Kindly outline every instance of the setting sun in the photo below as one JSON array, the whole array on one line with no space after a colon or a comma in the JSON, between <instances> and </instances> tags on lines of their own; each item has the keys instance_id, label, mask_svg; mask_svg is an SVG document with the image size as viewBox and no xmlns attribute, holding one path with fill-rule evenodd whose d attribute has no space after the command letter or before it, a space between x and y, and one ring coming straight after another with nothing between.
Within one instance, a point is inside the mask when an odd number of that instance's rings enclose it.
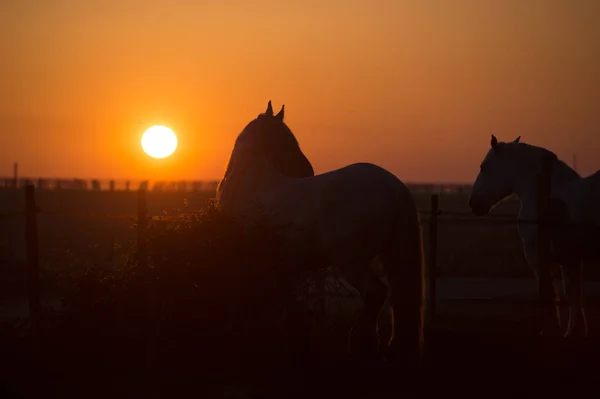
<instances>
[{"instance_id":1,"label":"setting sun","mask_svg":"<svg viewBox=\"0 0 600 399\"><path fill-rule=\"evenodd\" d=\"M156 158L164 158L172 154L175 150L178 144L177 137L173 131L169 128L164 126L152 126L144 132L141 143L143 150L150 156Z\"/></svg>"}]
</instances>

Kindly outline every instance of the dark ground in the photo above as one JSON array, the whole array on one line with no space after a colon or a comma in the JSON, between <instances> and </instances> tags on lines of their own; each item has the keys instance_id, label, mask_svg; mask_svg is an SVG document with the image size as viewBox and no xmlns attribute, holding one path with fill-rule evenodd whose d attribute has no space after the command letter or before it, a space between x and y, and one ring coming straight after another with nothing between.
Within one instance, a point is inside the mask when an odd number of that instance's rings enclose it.
<instances>
[{"instance_id":1,"label":"dark ground","mask_svg":"<svg viewBox=\"0 0 600 399\"><path fill-rule=\"evenodd\" d=\"M600 391L597 381L600 355L600 318L597 306L588 311L591 337L585 340L556 337L543 340L533 332L531 315L534 310L532 302L513 303L500 299L483 301L448 299L439 301L433 332L429 333L425 366L418 372L407 372L379 362L352 361L344 353L345 335L339 331L320 336L313 336L307 346L278 346L276 357L267 352L257 352L241 370L232 367L227 357L220 359L227 372L223 372L200 351L158 359L153 370L145 370L143 351L131 349L127 344L122 348L91 348L87 345L49 337L37 371L33 370L31 358L22 356L29 346L26 337L2 343L0 385L21 397L99 397L132 397L165 398L191 396L213 398L304 398L308 397L343 398L434 397L456 395L531 397L560 397L574 394L595 397ZM161 345L164 351L174 351L177 346L164 341ZM209 339L197 330L191 340ZM138 336L132 346L141 344ZM87 339L74 335L72 340Z\"/></svg>"},{"instance_id":2,"label":"dark ground","mask_svg":"<svg viewBox=\"0 0 600 399\"><path fill-rule=\"evenodd\" d=\"M125 245L135 238L135 230L130 227L134 221L118 215L137 215L137 192L114 192L40 191L35 199L43 212L38 215L40 253L43 264L51 264L53 259L68 253L71 258L83 258L91 262L105 262L115 246ZM442 215L439 225L438 256L437 273L441 277L532 278L532 274L525 260L520 239L515 224L482 219L478 221L471 216L467 203L467 194L441 194L439 207L444 212L461 212L467 216L458 220L454 217ZM11 214L23 211L23 192L10 190L0 190L0 259L6 264L16 264L25 261L24 231L24 216ZM169 215L202 208L213 193L148 192L148 211L155 216L162 215L166 210ZM428 212L430 205L430 195L417 194L416 198L422 211L423 232L426 252L428 250L429 234ZM517 215L518 203L513 200L507 200L496 207L491 214ZM600 275L600 269L586 271L586 279L595 281Z\"/></svg>"},{"instance_id":3,"label":"dark ground","mask_svg":"<svg viewBox=\"0 0 600 399\"><path fill-rule=\"evenodd\" d=\"M600 391L596 381L600 354L600 314L598 306L591 302L588 317L592 337L586 340L551 339L545 342L531 333L531 303L518 283L495 287L493 282L479 287L478 296L517 298L521 301L461 300L462 288L443 293L445 288L440 283L440 299L434 332L429 337L429 358L424 369L415 374L377 363L348 361L340 352L346 342L343 333L326 339L313 339L311 349L287 354L287 347L279 347L284 360L271 361L268 354L257 354L243 372L229 375L214 373L201 352L189 357L186 362L166 358L157 362L155 370L147 371L141 362L127 362L120 354L130 352L131 347L78 350L74 343L60 337L48 338L37 369L27 352L30 347L26 337L3 332L0 336L0 386L8 392L3 397L229 397L305 398L309 397L346 398L433 397L472 394L478 397L510 396L515 397L556 397L583 393L595 398ZM115 260L108 258L113 244L124 245L135 237L130 221L81 216L81 212L136 213L136 193L83 193L40 193L37 204L43 209L60 211L64 214L40 214L39 221L42 266L48 268L67 262L93 262L109 264ZM531 273L525 261L515 224L474 223L472 218L468 221L441 221L439 228L438 275L442 278L484 278L489 282L501 278L532 279ZM3 267L2 300L6 301L23 294L23 218L11 216L0 218L0 259ZM165 208L183 207L184 196L189 200L188 210L203 207L210 194L149 193L150 212L156 216ZM21 210L22 194L0 190L0 215ZM467 212L466 195L448 195L440 197L441 211ZM509 199L493 212L516 214L519 204ZM429 207L429 196L418 196L420 207L425 212ZM424 243L429 241L427 216L423 215ZM598 270L586 270L586 280L597 280ZM193 340L205 339L201 332L195 331ZM75 334L69 340L87 339ZM235 363L234 359L223 358L222 362Z\"/></svg>"},{"instance_id":4,"label":"dark ground","mask_svg":"<svg viewBox=\"0 0 600 399\"><path fill-rule=\"evenodd\" d=\"M600 392L597 382L597 361L600 351L597 340L571 342L560 339L544 342L537 338L520 334L468 332L449 331L440 327L430 341L430 356L428 364L418 372L409 372L379 363L355 362L340 357L333 358L326 355L308 360L302 358L283 364L263 364L262 356L256 357L254 370L216 377L202 372L192 365L187 369L175 364L159 364L160 370L147 371L142 367L130 370L111 363L82 364L79 368L58 358L42 360L43 371L34 372L32 363L11 361L10 353L3 352L3 385L10 394L2 397L71 397L106 398L134 397L165 398L191 396L213 398L304 398L308 397L341 398L434 397L456 395L475 395L479 397L496 397L509 395L513 397L560 397L573 394L594 397ZM78 358L62 351L53 355L65 358ZM196 362L203 364L200 356Z\"/></svg>"}]
</instances>

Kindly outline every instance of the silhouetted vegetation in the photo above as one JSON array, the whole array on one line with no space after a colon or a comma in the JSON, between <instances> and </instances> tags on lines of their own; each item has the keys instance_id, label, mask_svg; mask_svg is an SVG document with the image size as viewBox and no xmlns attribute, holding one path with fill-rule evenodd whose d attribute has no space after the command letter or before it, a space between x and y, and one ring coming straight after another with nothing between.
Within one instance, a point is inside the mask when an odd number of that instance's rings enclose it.
<instances>
[{"instance_id":1,"label":"silhouetted vegetation","mask_svg":"<svg viewBox=\"0 0 600 399\"><path fill-rule=\"evenodd\" d=\"M307 370L320 370L337 396L351 393L365 377L365 369L351 370L334 362L344 358L349 320L333 320L328 314L330 329L324 330L306 300L308 272L299 272L296 261L288 256L284 232L289 226L274 226L267 210L255 221L236 219L220 211L210 201L197 211L184 207L172 211L176 219L150 221L147 237L148 262L141 262L134 240L117 242L110 250L79 246L67 250L56 245L43 253L42 283L45 295L60 298L61 307L44 307L44 329L39 353L36 358L30 338L29 320L25 319L1 323L0 332L1 370L6 387L19 387L19 392L64 397L99 396L117 392L119 396L137 396L160 392L166 396L192 392L203 398L211 391L244 384L270 386L275 393L269 397L286 397L275 385L311 389L303 380ZM436 365L444 375L456 367L492 363L494 367L513 369L517 358L523 365L531 359L539 362L535 338L522 338L526 326L531 326L531 307L483 302L450 301L438 303ZM514 225L440 223L440 276L529 275L530 271L524 261ZM3 246L3 293L6 298L24 289L24 265L8 246ZM465 198L450 195L441 197L441 210L460 210ZM82 242L103 230L92 223L76 227ZM514 201L505 201L497 212L516 212ZM563 362L565 353L573 358L580 352L568 348L552 361ZM598 324L598 312L591 308L588 315L591 326ZM381 384L380 371L371 371L373 385ZM136 226L127 220L127 231L133 238ZM314 388L322 386L324 377L311 380ZM423 209L427 209L426 198L419 198ZM66 231L75 225L65 224L60 227ZM424 220L424 235L427 242L427 224ZM586 356L591 358L596 352L588 350ZM393 385L397 376L387 379Z\"/></svg>"},{"instance_id":2,"label":"silhouetted vegetation","mask_svg":"<svg viewBox=\"0 0 600 399\"><path fill-rule=\"evenodd\" d=\"M67 253L51 262L56 266L46 269L45 288L61 298L62 307L57 312L48 307L45 313L44 358L57 360L52 367L77 375L84 369L106 372L112 368L134 374L146 369L148 352L152 354L152 369L162 375L175 375L192 372L198 378L209 380L243 370L245 375L259 373L263 366L275 367L295 349L311 324L302 322L308 314L298 301L298 282L307 279L287 266L286 248L281 227L272 226L267 212L258 220L233 219L211 204L200 211L186 213L173 221L155 221L148 230L148 260L140 263L140 250L133 245L118 252L110 263L90 264ZM18 351L15 342L27 332L27 324L4 325L2 341L12 346L11 351ZM150 351L148 345L148 335L153 336Z\"/></svg>"}]
</instances>

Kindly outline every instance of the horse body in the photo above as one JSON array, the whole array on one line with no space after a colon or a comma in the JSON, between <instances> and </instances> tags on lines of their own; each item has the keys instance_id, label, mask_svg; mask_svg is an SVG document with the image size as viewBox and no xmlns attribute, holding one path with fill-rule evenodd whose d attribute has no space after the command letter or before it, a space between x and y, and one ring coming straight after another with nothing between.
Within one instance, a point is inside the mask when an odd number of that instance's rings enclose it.
<instances>
[{"instance_id":1,"label":"horse body","mask_svg":"<svg viewBox=\"0 0 600 399\"><path fill-rule=\"evenodd\" d=\"M343 277L360 292L364 302L364 308L352 333L350 344L353 348L375 350L380 343L377 334L378 319L388 295L388 288L370 264L377 257L385 270L390 289L389 301L394 311L396 327L380 342L392 356L399 355L401 359L413 364L420 359L423 340L424 273L421 229L418 210L411 192L406 185L390 172L373 164L359 163L311 177L293 178L284 176L268 162L252 140L238 140L232 152L227 178L220 186L218 201L221 207L235 213L252 216L258 207L274 210L275 223L293 227L287 231L286 238L296 267L325 268L331 265L339 269ZM313 264L304 259L313 259Z\"/></svg>"},{"instance_id":2,"label":"horse body","mask_svg":"<svg viewBox=\"0 0 600 399\"><path fill-rule=\"evenodd\" d=\"M581 225L581 228L565 228L561 226L553 229L553 245L557 247L560 236L570 237L572 242L578 242L577 251L581 252L580 257L588 257L591 247L584 244L587 240L593 238L584 226L593 226L600 225L600 214L597 204L598 196L594 197L591 192L594 185L599 186L600 179L596 182L590 177L582 178L572 170L569 166L556 159L551 166L550 175L550 200L554 207L549 213L549 217L560 223L567 224ZM527 179L516 185L515 193L520 200L522 205L519 214L519 220L535 220L538 216L535 177ZM518 227L521 237L527 242L534 242L537 238L538 227L530 223L519 223ZM571 250L571 256L575 255Z\"/></svg>"},{"instance_id":3,"label":"horse body","mask_svg":"<svg viewBox=\"0 0 600 399\"><path fill-rule=\"evenodd\" d=\"M559 264L574 259L589 262L600 261L600 232L599 228L600 224L600 171L592 175L584 178L577 176L561 185L557 184L557 189L551 194L550 201L554 206L549 215L554 221L564 225L573 224L573 227L558 226L551 229L552 244L555 249L554 254ZM558 163L559 167L569 167L564 164Z\"/></svg>"},{"instance_id":4,"label":"horse body","mask_svg":"<svg viewBox=\"0 0 600 399\"><path fill-rule=\"evenodd\" d=\"M600 242L600 223L600 171L590 176L583 178L548 150L522 143L518 139L511 143L499 143L492 135L492 145L481 166L481 170L473 186L469 201L472 211L479 216L487 214L494 205L507 196L514 194L519 198L521 205L518 217L518 230L523 242L525 255L537 278L540 273L540 262L538 258L538 226L523 221L534 220L538 218L536 191L536 181L538 174L542 172L544 162L548 162L550 175L550 206L548 215L553 221L578 226L574 227L557 226L550 229L553 262L561 266L563 284L569 305L569 322L565 336L570 336L578 333L587 334L587 326L583 304L583 291L582 266L583 262L596 262L600 260L600 252L597 247ZM557 270L552 268L556 297L558 299Z\"/></svg>"},{"instance_id":5,"label":"horse body","mask_svg":"<svg viewBox=\"0 0 600 399\"><path fill-rule=\"evenodd\" d=\"M304 246L297 250L320 253L325 252L330 259L338 259L342 254L350 259L373 257L384 249L385 238L394 230L396 221L412 200L411 194L407 187L394 176L385 170L375 165L366 163L357 163L309 178L291 179L282 177L277 181L271 181L272 187L260 192L255 191L251 194L254 201L264 207L277 210L277 220L283 224L294 226L292 232L299 232L303 235L313 235L315 239L309 241L314 248Z\"/></svg>"}]
</instances>

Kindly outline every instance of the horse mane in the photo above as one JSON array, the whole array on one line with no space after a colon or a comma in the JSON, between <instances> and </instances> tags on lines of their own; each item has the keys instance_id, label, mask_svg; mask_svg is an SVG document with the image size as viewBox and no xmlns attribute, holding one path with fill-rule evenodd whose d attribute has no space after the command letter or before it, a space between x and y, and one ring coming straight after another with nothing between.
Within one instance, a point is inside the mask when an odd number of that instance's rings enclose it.
<instances>
[{"instance_id":1,"label":"horse mane","mask_svg":"<svg viewBox=\"0 0 600 399\"><path fill-rule=\"evenodd\" d=\"M567 178L577 178L581 177L580 174L569 165L565 162L557 157L554 153L548 150L551 154L553 154L555 158L554 162L561 166L560 170L564 173L565 173Z\"/></svg>"},{"instance_id":2,"label":"horse mane","mask_svg":"<svg viewBox=\"0 0 600 399\"><path fill-rule=\"evenodd\" d=\"M233 149L230 154L225 171L224 176L218 184L217 187L217 193L222 189L222 185L229 176L232 168L233 156L236 150L242 142L241 138L247 136L250 129L258 120L263 118L267 115L264 113L260 113L258 117L253 120L240 132L236 138Z\"/></svg>"},{"instance_id":3,"label":"horse mane","mask_svg":"<svg viewBox=\"0 0 600 399\"><path fill-rule=\"evenodd\" d=\"M581 177L578 173L565 162L558 157L553 151L542 147L524 143L502 143L506 146L516 150L512 155L522 160L526 158L525 154L529 154L533 150L541 153L541 159L550 162L550 167L555 171L557 171L564 175L565 178L569 179Z\"/></svg>"},{"instance_id":4,"label":"horse mane","mask_svg":"<svg viewBox=\"0 0 600 399\"><path fill-rule=\"evenodd\" d=\"M229 186L235 186L235 178L232 174L232 171L235 170L236 166L239 167L238 163L242 163L244 159L243 157L248 155L249 152L259 154L259 152L257 149L246 143L241 143L235 146L230 156L224 178L220 181L217 187L217 198L220 199L225 184L230 183ZM234 180L232 181L232 177Z\"/></svg>"},{"instance_id":5,"label":"horse mane","mask_svg":"<svg viewBox=\"0 0 600 399\"><path fill-rule=\"evenodd\" d=\"M265 113L261 113L255 119L248 123L244 129L239 133L235 141L234 147L229 157L225 171L224 176L218 184L217 187L217 193L221 190L223 185L230 175L232 167L234 154L236 153L236 148L248 141L250 141L250 145L255 145L256 133L261 127L256 125L260 122L264 121L265 118L271 118ZM270 148L270 150L284 152L293 149L301 152L299 142L289 127L282 120L277 133L279 136L279 140L274 140L269 143L277 145L277 148ZM311 163L306 159L309 164Z\"/></svg>"}]
</instances>

